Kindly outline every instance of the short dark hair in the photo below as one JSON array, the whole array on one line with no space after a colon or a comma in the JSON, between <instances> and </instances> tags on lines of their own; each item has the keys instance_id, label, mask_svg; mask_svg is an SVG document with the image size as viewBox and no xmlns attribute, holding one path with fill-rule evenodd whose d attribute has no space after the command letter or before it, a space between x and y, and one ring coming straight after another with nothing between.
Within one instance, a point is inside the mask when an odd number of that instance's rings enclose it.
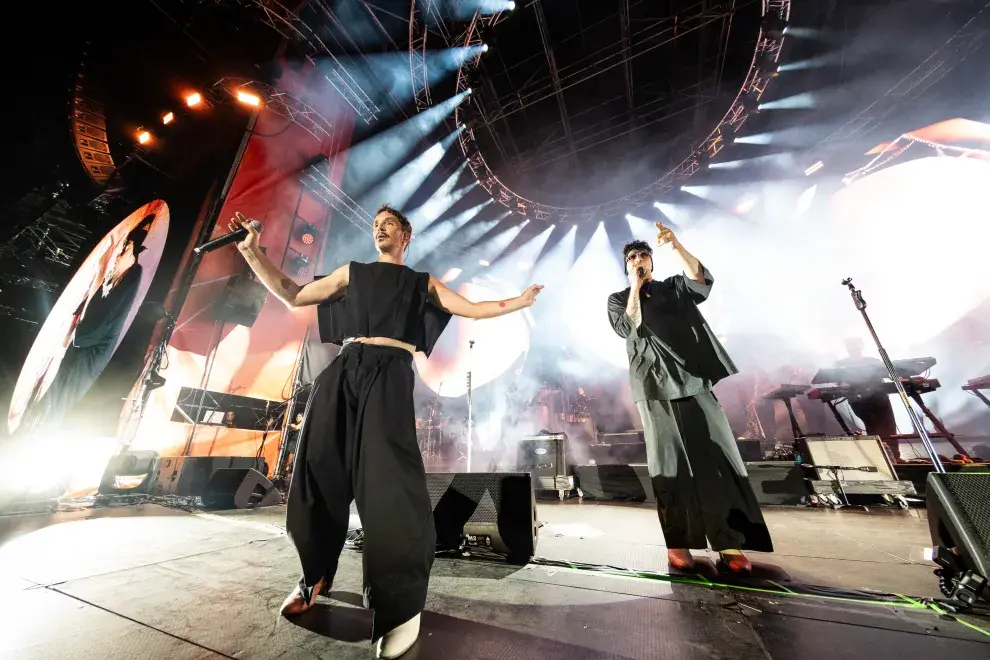
<instances>
[{"instance_id":1,"label":"short dark hair","mask_svg":"<svg viewBox=\"0 0 990 660\"><path fill-rule=\"evenodd\" d=\"M399 222L402 229L412 235L412 230L411 223L405 215L387 203L385 203L378 208L375 214L375 218L382 213L387 213L395 217Z\"/></svg>"},{"instance_id":2,"label":"short dark hair","mask_svg":"<svg viewBox=\"0 0 990 660\"><path fill-rule=\"evenodd\" d=\"M623 267L625 272L627 269L626 264L626 260L631 252L638 251L642 251L648 253L652 260L653 251L651 246L647 242L640 240L635 240L626 244L623 248L622 254L623 256Z\"/></svg>"}]
</instances>

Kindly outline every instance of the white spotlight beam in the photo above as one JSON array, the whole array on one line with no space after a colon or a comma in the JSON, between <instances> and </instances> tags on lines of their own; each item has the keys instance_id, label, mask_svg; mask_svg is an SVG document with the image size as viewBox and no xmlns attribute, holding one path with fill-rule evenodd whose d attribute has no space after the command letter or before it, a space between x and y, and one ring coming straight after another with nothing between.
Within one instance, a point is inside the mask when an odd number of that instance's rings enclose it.
<instances>
[{"instance_id":1,"label":"white spotlight beam","mask_svg":"<svg viewBox=\"0 0 990 660\"><path fill-rule=\"evenodd\" d=\"M566 234L541 257L537 256L538 260L531 270L527 279L534 283L545 283L555 281L559 279L570 270L575 260L577 225L571 225Z\"/></svg>"},{"instance_id":2,"label":"white spotlight beam","mask_svg":"<svg viewBox=\"0 0 990 660\"><path fill-rule=\"evenodd\" d=\"M466 160L450 175L431 197L418 208L410 212L408 216L415 232L419 232L449 210L470 189L466 187L458 190L453 189L467 165Z\"/></svg>"},{"instance_id":3,"label":"white spotlight beam","mask_svg":"<svg viewBox=\"0 0 990 660\"><path fill-rule=\"evenodd\" d=\"M419 263L467 224L487 206L492 203L491 199L483 203L469 209L448 220L437 221L425 228L423 233L418 236L414 235L414 239L409 248L409 262L411 266ZM476 235L480 237L496 223L493 223Z\"/></svg>"},{"instance_id":4,"label":"white spotlight beam","mask_svg":"<svg viewBox=\"0 0 990 660\"><path fill-rule=\"evenodd\" d=\"M556 226L551 224L539 234L522 245L509 255L500 255L494 271L505 279L511 281L520 279L534 270L537 261Z\"/></svg>"},{"instance_id":5,"label":"white spotlight beam","mask_svg":"<svg viewBox=\"0 0 990 660\"><path fill-rule=\"evenodd\" d=\"M629 225L631 234L634 239L641 240L649 240L649 237L656 233L656 229L652 221L632 214L626 214L625 217Z\"/></svg>"},{"instance_id":6,"label":"white spotlight beam","mask_svg":"<svg viewBox=\"0 0 990 660\"><path fill-rule=\"evenodd\" d=\"M815 96L811 93L803 93L782 99L759 104L760 111L767 110L811 109L817 106Z\"/></svg>"}]
</instances>

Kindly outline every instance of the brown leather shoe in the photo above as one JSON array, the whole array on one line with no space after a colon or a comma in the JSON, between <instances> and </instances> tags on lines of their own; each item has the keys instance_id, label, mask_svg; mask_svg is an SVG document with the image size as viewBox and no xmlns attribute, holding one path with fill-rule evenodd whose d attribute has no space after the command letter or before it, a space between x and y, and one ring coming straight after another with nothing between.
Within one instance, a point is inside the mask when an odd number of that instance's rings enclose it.
<instances>
[{"instance_id":1,"label":"brown leather shoe","mask_svg":"<svg viewBox=\"0 0 990 660\"><path fill-rule=\"evenodd\" d=\"M745 574L749 574L753 568L750 561L740 550L727 550L720 552L721 563L725 565L731 573Z\"/></svg>"},{"instance_id":2,"label":"brown leather shoe","mask_svg":"<svg viewBox=\"0 0 990 660\"><path fill-rule=\"evenodd\" d=\"M693 569L695 564L694 559L689 550L685 549L668 549L667 554L669 567L681 571Z\"/></svg>"},{"instance_id":3,"label":"brown leather shoe","mask_svg":"<svg viewBox=\"0 0 990 660\"><path fill-rule=\"evenodd\" d=\"M324 584L324 580L320 579L311 591L311 597L308 602L304 597L301 588L297 585L280 607L280 613L286 617L290 617L299 615L311 609L316 603L318 595L323 591Z\"/></svg>"}]
</instances>

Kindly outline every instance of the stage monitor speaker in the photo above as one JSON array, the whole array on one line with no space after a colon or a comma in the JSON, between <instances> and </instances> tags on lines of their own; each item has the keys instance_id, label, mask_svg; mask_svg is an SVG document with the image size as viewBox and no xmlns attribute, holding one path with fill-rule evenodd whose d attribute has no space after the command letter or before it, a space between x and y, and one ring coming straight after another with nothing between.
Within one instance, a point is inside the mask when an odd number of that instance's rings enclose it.
<instances>
[{"instance_id":1,"label":"stage monitor speaker","mask_svg":"<svg viewBox=\"0 0 990 660\"><path fill-rule=\"evenodd\" d=\"M148 494L155 482L160 457L157 452L146 450L137 450L122 453L114 456L109 460L100 483L98 494L105 495Z\"/></svg>"},{"instance_id":2,"label":"stage monitor speaker","mask_svg":"<svg viewBox=\"0 0 990 660\"><path fill-rule=\"evenodd\" d=\"M263 458L249 457L198 456L194 457L166 456L159 460L156 475L149 494L156 495L201 496L206 485L217 470L230 468L253 469L264 474L268 474L268 466Z\"/></svg>"},{"instance_id":3,"label":"stage monitor speaker","mask_svg":"<svg viewBox=\"0 0 990 660\"><path fill-rule=\"evenodd\" d=\"M586 499L635 501L655 504L656 502L648 467L644 464L600 464L588 466L576 466L577 483Z\"/></svg>"},{"instance_id":4,"label":"stage monitor speaker","mask_svg":"<svg viewBox=\"0 0 990 660\"><path fill-rule=\"evenodd\" d=\"M798 463L791 461L746 462L746 467L749 481L753 488L758 503L762 505L773 505L782 506L802 504L803 498L810 494L809 484L804 478L803 470Z\"/></svg>"},{"instance_id":5,"label":"stage monitor speaker","mask_svg":"<svg viewBox=\"0 0 990 660\"><path fill-rule=\"evenodd\" d=\"M271 482L255 469L235 468L218 469L210 478L201 495L204 507L214 509L242 509L276 505L281 503L281 495Z\"/></svg>"},{"instance_id":6,"label":"stage monitor speaker","mask_svg":"<svg viewBox=\"0 0 990 660\"><path fill-rule=\"evenodd\" d=\"M250 328L256 320L267 298L268 292L265 286L245 276L235 276L230 279L220 299L217 301L218 315L221 320Z\"/></svg>"},{"instance_id":7,"label":"stage monitor speaker","mask_svg":"<svg viewBox=\"0 0 990 660\"><path fill-rule=\"evenodd\" d=\"M534 556L538 534L534 489L529 473L427 473L427 484L432 506L437 537L438 550L450 551L458 549L465 539L469 545L484 547L507 557L511 563L525 564Z\"/></svg>"},{"instance_id":8,"label":"stage monitor speaker","mask_svg":"<svg viewBox=\"0 0 990 660\"><path fill-rule=\"evenodd\" d=\"M795 442L801 462L815 466L839 466L846 469L838 470L838 480L859 482L870 481L897 481L897 477L878 436L820 436L799 438ZM837 476L829 470L814 470L818 473L811 476L812 480L834 480Z\"/></svg>"},{"instance_id":9,"label":"stage monitor speaker","mask_svg":"<svg viewBox=\"0 0 990 660\"><path fill-rule=\"evenodd\" d=\"M952 585L952 575L943 575L942 593L969 604L983 592L985 598L990 594L990 590L982 587L990 576L990 473L962 473L946 474L932 472L927 477L927 513L931 537L936 550L935 561L957 577ZM965 580L967 572L973 572L976 576L969 576L968 588ZM939 547L949 550L940 556L937 551ZM980 585L977 589L971 585Z\"/></svg>"},{"instance_id":10,"label":"stage monitor speaker","mask_svg":"<svg viewBox=\"0 0 990 660\"><path fill-rule=\"evenodd\" d=\"M764 457L761 440L757 439L737 439L736 442L741 456L744 462L758 462L763 461Z\"/></svg>"},{"instance_id":11,"label":"stage monitor speaker","mask_svg":"<svg viewBox=\"0 0 990 660\"><path fill-rule=\"evenodd\" d=\"M602 438L605 444L594 444L590 446L590 456L596 465L616 465L647 464L647 455L645 442L636 440L635 434L614 434L610 436L604 434ZM631 436L632 441L623 441Z\"/></svg>"}]
</instances>

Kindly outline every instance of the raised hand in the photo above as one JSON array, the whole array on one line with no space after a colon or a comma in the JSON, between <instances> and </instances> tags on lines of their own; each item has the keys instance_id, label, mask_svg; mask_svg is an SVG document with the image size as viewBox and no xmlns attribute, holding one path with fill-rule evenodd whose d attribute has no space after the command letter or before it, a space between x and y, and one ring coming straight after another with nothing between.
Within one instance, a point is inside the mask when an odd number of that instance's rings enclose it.
<instances>
[{"instance_id":1,"label":"raised hand","mask_svg":"<svg viewBox=\"0 0 990 660\"><path fill-rule=\"evenodd\" d=\"M666 227L660 222L654 222L657 229L657 243L659 247L674 247L677 243L677 239L672 230Z\"/></svg>"},{"instance_id":2,"label":"raised hand","mask_svg":"<svg viewBox=\"0 0 990 660\"><path fill-rule=\"evenodd\" d=\"M521 294L520 299L524 304L525 307L532 306L535 302L537 295L543 290L544 286L542 285L531 285Z\"/></svg>"},{"instance_id":3,"label":"raised hand","mask_svg":"<svg viewBox=\"0 0 990 660\"><path fill-rule=\"evenodd\" d=\"M247 229L248 235L244 239L236 244L237 250L244 252L256 248L259 244L260 234L251 223L252 221L247 218L240 212L235 212L235 216L230 221L227 228L232 232L236 231L241 228Z\"/></svg>"}]
</instances>

